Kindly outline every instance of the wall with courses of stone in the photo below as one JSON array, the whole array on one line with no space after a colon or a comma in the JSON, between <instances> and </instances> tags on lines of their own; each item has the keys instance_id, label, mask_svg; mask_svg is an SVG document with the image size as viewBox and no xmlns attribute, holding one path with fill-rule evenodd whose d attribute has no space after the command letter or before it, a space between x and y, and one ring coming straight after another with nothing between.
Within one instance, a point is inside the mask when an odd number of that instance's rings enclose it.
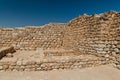
<instances>
[{"instance_id":1,"label":"wall with courses of stone","mask_svg":"<svg viewBox=\"0 0 120 80\"><path fill-rule=\"evenodd\" d=\"M17 28L0 28L0 48L5 47L13 46L17 49L22 50L36 50L37 48L50 49L57 49L62 48L63 40L62 40L64 36L65 29L65 25L64 27L65 24L47 24L49 25L45 25L44 27L33 27Z\"/></svg>"},{"instance_id":2,"label":"wall with courses of stone","mask_svg":"<svg viewBox=\"0 0 120 80\"><path fill-rule=\"evenodd\" d=\"M75 50L80 52L83 53L100 53L105 54L107 53L112 54L117 53L117 54L119 53L120 55L120 13L109 11L111 12L107 12L102 14L89 16L87 15L80 16L72 20L67 24L70 29L69 30L65 37L67 39L64 39L65 41L66 46L69 48L75 49Z\"/></svg>"},{"instance_id":3,"label":"wall with courses of stone","mask_svg":"<svg viewBox=\"0 0 120 80\"><path fill-rule=\"evenodd\" d=\"M36 50L37 48L50 49L71 49L76 51L82 54L83 53L104 53L102 54L108 53L112 53L112 54L116 53L120 53L120 13L110 11L102 14L89 16L87 15L80 16L72 20L66 24L49 24L42 27L34 27L16 28L0 28L0 48L5 47L13 46L17 49L22 50Z\"/></svg>"},{"instance_id":4,"label":"wall with courses of stone","mask_svg":"<svg viewBox=\"0 0 120 80\"><path fill-rule=\"evenodd\" d=\"M58 52L47 52L43 54L46 56L50 56L48 55L57 56L61 56L60 58L64 56L65 55L74 55L71 53L77 54L75 55L82 54L98 54L98 53L102 54L106 54L108 53L107 57L111 57L111 56L108 55L113 55L116 57L112 57L112 61L119 66L120 66L120 60L119 56L120 52L120 13L110 11L102 14L89 16L87 15L80 16L76 18L65 24L49 24L42 27L34 27L14 28L0 28L0 48L14 46L16 50L35 50L41 48L45 50L48 49L52 50L57 49L73 50L73 52L68 52L64 53ZM71 59L67 61L65 60L60 60L62 61L57 60L49 61L45 60L41 61L30 61L14 60L12 61L8 59L9 61L3 60L5 59L0 60L0 70L26 70L43 70L60 69L64 69L73 68L78 67L76 68L81 68L89 66L94 66L96 63L96 65L109 63L109 61L106 62L106 58L102 59L88 60L84 61L84 58L83 60L77 59L72 59L68 58Z\"/></svg>"},{"instance_id":5,"label":"wall with courses of stone","mask_svg":"<svg viewBox=\"0 0 120 80\"><path fill-rule=\"evenodd\" d=\"M65 58L61 60L60 61L60 57L59 60L52 59L48 59L38 60L37 59L31 60L23 60L11 59L9 58L0 60L0 71L45 71L57 69L74 69L78 68L78 69L87 67L91 67L101 65L107 64L111 61L110 60L108 61L107 59L103 58L93 58L91 57L90 59L86 58L87 59L81 59L78 57L74 58L70 58L65 60Z\"/></svg>"}]
</instances>

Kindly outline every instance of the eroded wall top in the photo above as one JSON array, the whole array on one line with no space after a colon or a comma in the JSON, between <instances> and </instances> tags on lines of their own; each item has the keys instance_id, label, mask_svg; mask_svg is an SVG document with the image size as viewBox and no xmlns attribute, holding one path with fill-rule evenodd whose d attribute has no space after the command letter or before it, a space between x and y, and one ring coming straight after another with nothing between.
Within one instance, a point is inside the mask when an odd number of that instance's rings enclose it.
<instances>
[{"instance_id":1,"label":"eroded wall top","mask_svg":"<svg viewBox=\"0 0 120 80\"><path fill-rule=\"evenodd\" d=\"M71 49L79 52L82 53L120 53L120 13L112 11L108 11L110 12L102 13L104 14L87 15L80 16L72 20L65 24L56 24L58 23L44 25L43 27L33 27L15 28L0 28L0 48L5 47L14 46L16 49L21 50L35 50L39 48L46 49Z\"/></svg>"}]
</instances>

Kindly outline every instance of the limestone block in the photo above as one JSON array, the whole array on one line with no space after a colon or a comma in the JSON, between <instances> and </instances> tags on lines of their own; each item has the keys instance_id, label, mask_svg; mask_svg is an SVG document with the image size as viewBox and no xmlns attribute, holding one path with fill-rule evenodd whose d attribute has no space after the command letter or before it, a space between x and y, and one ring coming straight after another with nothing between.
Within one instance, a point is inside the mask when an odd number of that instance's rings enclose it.
<instances>
[{"instance_id":1,"label":"limestone block","mask_svg":"<svg viewBox=\"0 0 120 80\"><path fill-rule=\"evenodd\" d=\"M25 69L25 66L20 66L21 69Z\"/></svg>"},{"instance_id":2,"label":"limestone block","mask_svg":"<svg viewBox=\"0 0 120 80\"><path fill-rule=\"evenodd\" d=\"M22 65L27 65L29 61L27 60L23 60L22 63Z\"/></svg>"},{"instance_id":3,"label":"limestone block","mask_svg":"<svg viewBox=\"0 0 120 80\"><path fill-rule=\"evenodd\" d=\"M31 71L31 70L27 68L23 71Z\"/></svg>"},{"instance_id":4,"label":"limestone block","mask_svg":"<svg viewBox=\"0 0 120 80\"><path fill-rule=\"evenodd\" d=\"M0 70L4 69L3 68L3 66L0 66Z\"/></svg>"},{"instance_id":5,"label":"limestone block","mask_svg":"<svg viewBox=\"0 0 120 80\"><path fill-rule=\"evenodd\" d=\"M9 68L11 70L13 70L15 66L10 65Z\"/></svg>"},{"instance_id":6,"label":"limestone block","mask_svg":"<svg viewBox=\"0 0 120 80\"><path fill-rule=\"evenodd\" d=\"M104 48L105 51L109 51L111 49L108 48Z\"/></svg>"},{"instance_id":7,"label":"limestone block","mask_svg":"<svg viewBox=\"0 0 120 80\"><path fill-rule=\"evenodd\" d=\"M12 69L14 70L10 70L16 72L19 70L16 69Z\"/></svg>"},{"instance_id":8,"label":"limestone block","mask_svg":"<svg viewBox=\"0 0 120 80\"><path fill-rule=\"evenodd\" d=\"M119 45L118 43L117 48L120 48L120 44Z\"/></svg>"},{"instance_id":9,"label":"limestone block","mask_svg":"<svg viewBox=\"0 0 120 80\"><path fill-rule=\"evenodd\" d=\"M117 48L116 48L113 50L117 53L120 53L120 50Z\"/></svg>"},{"instance_id":10,"label":"limestone block","mask_svg":"<svg viewBox=\"0 0 120 80\"><path fill-rule=\"evenodd\" d=\"M16 65L17 64L18 65L22 65L22 61L21 60L17 61Z\"/></svg>"},{"instance_id":11,"label":"limestone block","mask_svg":"<svg viewBox=\"0 0 120 80\"><path fill-rule=\"evenodd\" d=\"M10 57L8 58L13 57L13 54L9 53L5 55L7 56L5 57Z\"/></svg>"},{"instance_id":12,"label":"limestone block","mask_svg":"<svg viewBox=\"0 0 120 80\"><path fill-rule=\"evenodd\" d=\"M35 65L37 63L35 61L31 60L29 61L28 61L27 65Z\"/></svg>"},{"instance_id":13,"label":"limestone block","mask_svg":"<svg viewBox=\"0 0 120 80\"><path fill-rule=\"evenodd\" d=\"M101 50L103 51L97 51L97 53L105 54L107 52L105 51Z\"/></svg>"},{"instance_id":14,"label":"limestone block","mask_svg":"<svg viewBox=\"0 0 120 80\"><path fill-rule=\"evenodd\" d=\"M39 71L43 68L39 67L35 69L37 70L35 71Z\"/></svg>"}]
</instances>

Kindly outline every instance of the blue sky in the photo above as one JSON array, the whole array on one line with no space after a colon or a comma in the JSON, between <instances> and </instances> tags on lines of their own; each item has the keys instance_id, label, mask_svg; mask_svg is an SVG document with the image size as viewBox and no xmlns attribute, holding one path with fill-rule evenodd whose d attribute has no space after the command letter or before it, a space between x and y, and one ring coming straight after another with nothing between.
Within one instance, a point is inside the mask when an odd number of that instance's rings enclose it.
<instances>
[{"instance_id":1,"label":"blue sky","mask_svg":"<svg viewBox=\"0 0 120 80\"><path fill-rule=\"evenodd\" d=\"M55 22L65 23L74 18L78 16L78 15L82 15L84 13L90 14L101 13L111 10L120 11L120 0L0 0L0 27L16 27L31 26L35 25L36 26L40 26L48 23Z\"/></svg>"}]
</instances>

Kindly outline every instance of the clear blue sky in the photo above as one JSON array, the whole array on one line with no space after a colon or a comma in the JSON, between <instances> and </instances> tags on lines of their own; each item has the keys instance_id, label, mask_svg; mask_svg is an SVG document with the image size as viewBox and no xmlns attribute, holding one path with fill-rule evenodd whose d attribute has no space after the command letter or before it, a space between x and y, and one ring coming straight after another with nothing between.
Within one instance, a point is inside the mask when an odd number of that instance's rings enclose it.
<instances>
[{"instance_id":1,"label":"clear blue sky","mask_svg":"<svg viewBox=\"0 0 120 80\"><path fill-rule=\"evenodd\" d=\"M46 24L52 22L59 22L63 23L67 22L73 18L77 17L78 15L82 15L83 13L92 14L97 13L102 13L110 10L114 10L119 12L120 10L120 0L0 0L0 26L7 27L18 27L27 26L31 25L31 26L35 25L38 26Z\"/></svg>"}]
</instances>

